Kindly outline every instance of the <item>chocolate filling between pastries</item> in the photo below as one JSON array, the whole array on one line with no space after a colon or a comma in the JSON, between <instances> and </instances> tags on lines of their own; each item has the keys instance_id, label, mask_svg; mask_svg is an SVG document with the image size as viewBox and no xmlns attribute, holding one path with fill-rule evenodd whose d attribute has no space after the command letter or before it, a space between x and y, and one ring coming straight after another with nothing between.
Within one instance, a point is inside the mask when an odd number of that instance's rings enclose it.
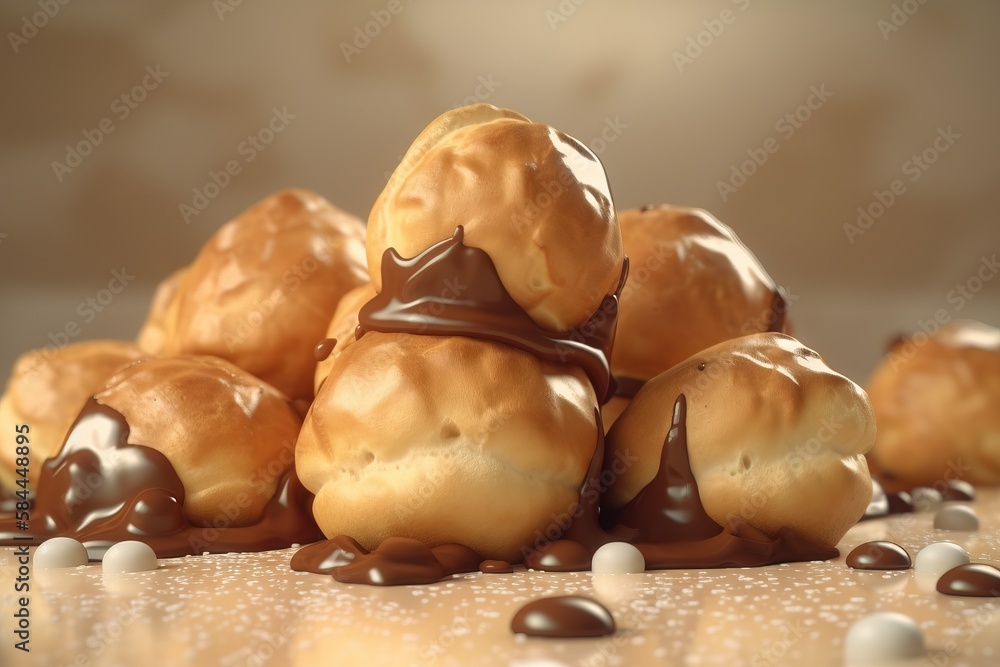
<instances>
[{"instance_id":1,"label":"chocolate filling between pastries","mask_svg":"<svg viewBox=\"0 0 1000 667\"><path fill-rule=\"evenodd\" d=\"M293 469L284 474L256 523L233 527L223 511L212 526L192 525L183 512L185 489L173 466L162 453L150 447L128 443L130 427L122 414L91 397L76 419L61 450L43 464L28 531L19 531L13 515L0 515L0 545L36 545L51 537L70 536L85 544L92 560L99 560L110 546L123 540L145 541L160 557L278 549L323 538L311 517L312 495L302 486Z\"/></svg>"}]
</instances>

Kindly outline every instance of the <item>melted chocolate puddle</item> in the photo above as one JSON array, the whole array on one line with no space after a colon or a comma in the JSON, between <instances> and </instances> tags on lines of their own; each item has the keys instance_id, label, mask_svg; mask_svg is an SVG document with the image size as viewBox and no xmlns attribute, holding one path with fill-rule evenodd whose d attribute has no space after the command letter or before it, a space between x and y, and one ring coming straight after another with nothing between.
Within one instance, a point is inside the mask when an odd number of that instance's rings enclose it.
<instances>
[{"instance_id":1,"label":"melted chocolate puddle","mask_svg":"<svg viewBox=\"0 0 1000 667\"><path fill-rule=\"evenodd\" d=\"M453 574L478 571L482 558L473 550L457 544L447 544L432 548L415 539L396 537L386 539L372 553L366 550L351 537L339 536L334 538L303 547L293 555L290 565L292 570L332 575L339 582L375 585L401 585L433 583Z\"/></svg>"},{"instance_id":2,"label":"melted chocolate puddle","mask_svg":"<svg viewBox=\"0 0 1000 667\"><path fill-rule=\"evenodd\" d=\"M588 321L576 329L563 333L544 330L516 303L506 290L489 255L484 250L463 245L464 229L459 225L451 239L439 242L411 259L404 259L391 247L384 252L381 265L383 288L378 294L361 308L356 336L360 338L368 331L393 333L472 337L512 345L546 361L577 365L586 372L601 403L609 399L614 390L609 363L617 325L619 295L627 277L628 259L624 262L620 282L614 294L606 297L600 307Z\"/></svg>"},{"instance_id":3,"label":"melted chocolate puddle","mask_svg":"<svg viewBox=\"0 0 1000 667\"><path fill-rule=\"evenodd\" d=\"M228 518L220 512L218 528L192 525L183 513L184 487L167 457L153 448L128 443L130 428L123 415L91 398L78 416L59 452L43 464L28 531L19 531L12 515L0 515L0 545L38 544L53 536L75 537L87 547L92 559L99 559L110 546L123 540L139 540L151 546L159 558L210 553L258 551L285 548L294 543L310 542L322 537L311 516L312 495L301 485L293 469L285 473L257 523L243 526L228 526Z\"/></svg>"}]
</instances>

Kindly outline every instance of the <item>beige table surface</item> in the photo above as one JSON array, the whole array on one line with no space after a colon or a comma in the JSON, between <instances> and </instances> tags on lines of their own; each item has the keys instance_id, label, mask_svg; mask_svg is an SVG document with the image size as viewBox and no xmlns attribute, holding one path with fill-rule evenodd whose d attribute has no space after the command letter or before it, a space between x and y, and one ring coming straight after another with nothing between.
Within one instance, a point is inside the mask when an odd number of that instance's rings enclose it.
<instances>
[{"instance_id":1,"label":"beige table surface","mask_svg":"<svg viewBox=\"0 0 1000 667\"><path fill-rule=\"evenodd\" d=\"M950 540L968 549L974 561L1000 562L1000 489L981 490L974 506L982 521L978 532L949 533L932 529L932 513L898 516L855 525L840 544L842 557L831 561L742 569L660 571L628 575L561 574L521 571L503 575L468 574L434 585L383 588L340 584L329 577L289 571L290 550L163 559L158 571L105 577L97 564L68 570L31 571L31 655L13 649L16 562L12 548L0 548L0 665L217 665L225 667L268 665L511 665L519 667L550 667L578 665L841 665L845 632L854 621L876 611L900 611L913 617L924 630L929 655L907 665L1000 665L1000 599L946 597L934 591L935 577L923 578L911 570L895 572L858 571L847 568L843 558L854 545L877 538L897 541L913 555L930 542ZM512 614L524 603L540 595L578 593L599 599L614 613L619 629L614 635L595 639L553 640L515 636L508 630Z\"/></svg>"}]
</instances>

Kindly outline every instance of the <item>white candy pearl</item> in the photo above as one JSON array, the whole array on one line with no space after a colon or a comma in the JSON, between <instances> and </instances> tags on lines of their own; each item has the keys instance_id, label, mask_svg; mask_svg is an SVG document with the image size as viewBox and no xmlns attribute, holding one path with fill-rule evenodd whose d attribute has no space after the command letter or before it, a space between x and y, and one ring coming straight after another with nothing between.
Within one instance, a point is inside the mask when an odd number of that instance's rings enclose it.
<instances>
[{"instance_id":1,"label":"white candy pearl","mask_svg":"<svg viewBox=\"0 0 1000 667\"><path fill-rule=\"evenodd\" d=\"M967 551L958 545L950 542L936 542L925 547L919 552L914 560L914 571L919 574L927 573L938 575L960 565L970 563L970 557Z\"/></svg>"},{"instance_id":2,"label":"white candy pearl","mask_svg":"<svg viewBox=\"0 0 1000 667\"><path fill-rule=\"evenodd\" d=\"M156 555L152 548L142 542L136 541L124 541L111 546L104 555L102 565L104 574L148 571L157 569L158 564Z\"/></svg>"},{"instance_id":3,"label":"white candy pearl","mask_svg":"<svg viewBox=\"0 0 1000 667\"><path fill-rule=\"evenodd\" d=\"M913 619L903 614L892 612L880 612L865 617L854 623L848 631L845 641L845 663L849 665L870 664L919 657L925 655L925 645L922 631Z\"/></svg>"},{"instance_id":4,"label":"white candy pearl","mask_svg":"<svg viewBox=\"0 0 1000 667\"><path fill-rule=\"evenodd\" d=\"M934 529L952 531L974 531L978 530L980 526L978 516L972 508L962 505L955 505L946 507L938 511L934 519Z\"/></svg>"},{"instance_id":5,"label":"white candy pearl","mask_svg":"<svg viewBox=\"0 0 1000 667\"><path fill-rule=\"evenodd\" d=\"M88 564L89 559L87 551L83 544L71 537L55 537L47 540L37 547L33 557L33 566L38 569L57 568L70 568Z\"/></svg>"},{"instance_id":6,"label":"white candy pearl","mask_svg":"<svg viewBox=\"0 0 1000 667\"><path fill-rule=\"evenodd\" d=\"M608 574L637 573L645 571L645 562L642 553L633 545L623 542L611 542L600 547L595 553L592 559L592 572L596 574Z\"/></svg>"}]
</instances>

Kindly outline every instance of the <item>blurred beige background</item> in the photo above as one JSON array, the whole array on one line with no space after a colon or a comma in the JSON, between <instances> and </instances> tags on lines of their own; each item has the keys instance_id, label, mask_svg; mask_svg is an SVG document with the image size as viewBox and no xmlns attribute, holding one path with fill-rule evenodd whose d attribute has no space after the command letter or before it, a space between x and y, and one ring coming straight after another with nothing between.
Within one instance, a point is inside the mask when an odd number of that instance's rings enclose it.
<instances>
[{"instance_id":1,"label":"blurred beige background","mask_svg":"<svg viewBox=\"0 0 1000 667\"><path fill-rule=\"evenodd\" d=\"M80 328L74 339L135 336L156 282L189 259L220 224L269 193L290 185L310 188L363 217L410 141L429 120L446 109L479 98L554 125L591 145L604 162L620 209L663 201L704 207L733 227L792 296L796 334L837 368L863 382L892 334L915 329L939 310L1000 325L1000 279L980 281L998 271L982 263L1000 250L997 213L1000 98L1000 4L987 0L959 3L903 1L810 2L743 0L680 2L576 0L501 3L392 0L340 3L227 0L176 3L58 2L3 3L0 20L5 36L0 55L3 215L0 225L0 304L3 326L0 363L5 375L19 351L52 343L73 322ZM88 305L123 267L129 284L107 304ZM240 172L217 190L205 185L233 159ZM271 122L279 129L267 145L246 142ZM857 224L860 206L874 215L864 231ZM205 205L186 217L180 206ZM67 144L89 155L67 156ZM215 197L196 202L195 189Z\"/></svg>"}]
</instances>

